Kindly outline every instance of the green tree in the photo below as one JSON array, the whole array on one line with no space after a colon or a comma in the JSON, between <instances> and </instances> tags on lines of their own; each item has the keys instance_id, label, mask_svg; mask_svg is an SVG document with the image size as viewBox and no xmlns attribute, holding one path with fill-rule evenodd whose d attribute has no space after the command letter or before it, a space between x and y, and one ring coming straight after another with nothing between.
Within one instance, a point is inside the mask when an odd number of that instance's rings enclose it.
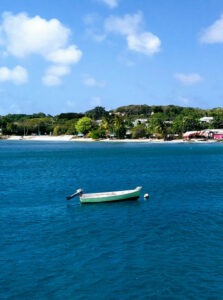
<instances>
[{"instance_id":1,"label":"green tree","mask_svg":"<svg viewBox=\"0 0 223 300\"><path fill-rule=\"evenodd\" d=\"M73 135L77 133L76 127L77 121L77 119L70 119L72 120L68 120L65 124L66 130L66 134L71 135Z\"/></svg>"},{"instance_id":2,"label":"green tree","mask_svg":"<svg viewBox=\"0 0 223 300\"><path fill-rule=\"evenodd\" d=\"M34 114L33 113L32 118L45 118L46 116L44 113L40 112L41 113Z\"/></svg>"},{"instance_id":3,"label":"green tree","mask_svg":"<svg viewBox=\"0 0 223 300\"><path fill-rule=\"evenodd\" d=\"M173 122L172 133L176 134L180 134L180 135L184 132L183 129L183 119L182 115L178 115L180 116L177 116Z\"/></svg>"},{"instance_id":4,"label":"green tree","mask_svg":"<svg viewBox=\"0 0 223 300\"><path fill-rule=\"evenodd\" d=\"M5 133L9 135L15 134L17 126L13 123L8 123L7 122L6 127Z\"/></svg>"},{"instance_id":5,"label":"green tree","mask_svg":"<svg viewBox=\"0 0 223 300\"><path fill-rule=\"evenodd\" d=\"M163 107L161 106L153 106L151 107L153 112L156 113L162 113L163 111Z\"/></svg>"},{"instance_id":6,"label":"green tree","mask_svg":"<svg viewBox=\"0 0 223 300\"><path fill-rule=\"evenodd\" d=\"M98 106L93 109L86 112L86 116L94 120L98 120L103 118L101 117L104 117L108 115L108 113L105 109L104 107Z\"/></svg>"},{"instance_id":7,"label":"green tree","mask_svg":"<svg viewBox=\"0 0 223 300\"><path fill-rule=\"evenodd\" d=\"M63 125L56 125L53 130L53 135L58 136L58 135L62 135L66 133L66 127Z\"/></svg>"},{"instance_id":8,"label":"green tree","mask_svg":"<svg viewBox=\"0 0 223 300\"><path fill-rule=\"evenodd\" d=\"M26 127L27 129L30 133L43 134L47 133L52 132L53 128L53 121L52 117L42 117L40 118L34 118L26 120L25 121Z\"/></svg>"},{"instance_id":9,"label":"green tree","mask_svg":"<svg viewBox=\"0 0 223 300\"><path fill-rule=\"evenodd\" d=\"M129 128L133 128L134 126L131 119L126 119L125 122L124 122L126 127Z\"/></svg>"},{"instance_id":10,"label":"green tree","mask_svg":"<svg viewBox=\"0 0 223 300\"><path fill-rule=\"evenodd\" d=\"M166 108L165 113L170 120L171 118L171 120L177 116L180 115L183 108L178 106L172 105L170 105Z\"/></svg>"},{"instance_id":11,"label":"green tree","mask_svg":"<svg viewBox=\"0 0 223 300\"><path fill-rule=\"evenodd\" d=\"M211 125L212 128L215 129L222 129L223 127L223 116L219 116L215 117Z\"/></svg>"},{"instance_id":12,"label":"green tree","mask_svg":"<svg viewBox=\"0 0 223 300\"><path fill-rule=\"evenodd\" d=\"M77 131L78 132L84 134L86 134L90 132L93 127L93 125L91 119L87 117L84 117L80 119L77 123L75 127Z\"/></svg>"},{"instance_id":13,"label":"green tree","mask_svg":"<svg viewBox=\"0 0 223 300\"><path fill-rule=\"evenodd\" d=\"M125 137L126 133L126 128L124 122L124 120L120 117L116 115L114 121L114 132L116 137L122 139Z\"/></svg>"},{"instance_id":14,"label":"green tree","mask_svg":"<svg viewBox=\"0 0 223 300\"><path fill-rule=\"evenodd\" d=\"M61 119L64 120L79 119L85 116L83 115L85 114L79 113L61 113L61 114L56 116L56 119L61 120Z\"/></svg>"},{"instance_id":15,"label":"green tree","mask_svg":"<svg viewBox=\"0 0 223 300\"><path fill-rule=\"evenodd\" d=\"M100 128L97 128L90 132L90 136L91 138L96 140L101 138L105 138L106 137L106 133L104 129Z\"/></svg>"},{"instance_id":16,"label":"green tree","mask_svg":"<svg viewBox=\"0 0 223 300\"><path fill-rule=\"evenodd\" d=\"M151 107L145 104L143 105L131 105L118 107L116 110L116 112L124 113L128 116L138 116L143 115L141 116L146 116L150 115L151 111Z\"/></svg>"},{"instance_id":17,"label":"green tree","mask_svg":"<svg viewBox=\"0 0 223 300\"><path fill-rule=\"evenodd\" d=\"M144 124L140 124L142 125L139 125L133 128L132 131L132 138L136 139L145 137L147 136L147 132L146 128Z\"/></svg>"},{"instance_id":18,"label":"green tree","mask_svg":"<svg viewBox=\"0 0 223 300\"><path fill-rule=\"evenodd\" d=\"M106 116L102 118L102 123L100 127L103 129L107 132L112 132L113 134L114 130L114 116Z\"/></svg>"},{"instance_id":19,"label":"green tree","mask_svg":"<svg viewBox=\"0 0 223 300\"><path fill-rule=\"evenodd\" d=\"M150 131L159 135L161 138L166 139L167 135L168 134L170 130L169 126L165 123L166 119L166 116L162 114L164 113L159 112L152 115L149 120L148 127L149 131Z\"/></svg>"},{"instance_id":20,"label":"green tree","mask_svg":"<svg viewBox=\"0 0 223 300\"><path fill-rule=\"evenodd\" d=\"M188 116L184 118L183 121L182 128L184 133L185 132L189 131L200 130L202 127L200 121L193 116Z\"/></svg>"}]
</instances>

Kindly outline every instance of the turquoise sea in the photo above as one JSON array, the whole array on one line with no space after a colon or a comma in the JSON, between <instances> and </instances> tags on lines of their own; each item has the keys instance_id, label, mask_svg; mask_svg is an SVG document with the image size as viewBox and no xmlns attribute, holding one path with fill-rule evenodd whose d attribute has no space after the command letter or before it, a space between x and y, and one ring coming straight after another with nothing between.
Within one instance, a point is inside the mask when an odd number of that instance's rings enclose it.
<instances>
[{"instance_id":1,"label":"turquoise sea","mask_svg":"<svg viewBox=\"0 0 223 300\"><path fill-rule=\"evenodd\" d=\"M148 299L223 299L223 144L149 144L115 143L34 142L28 141L0 141L0 299L20 300L31 299ZM149 193L151 198L144 200L142 196L138 201L90 205L80 205L78 198L68 201L64 198L80 187L86 192L95 192L135 188L137 186L143 186L142 194Z\"/></svg>"}]
</instances>

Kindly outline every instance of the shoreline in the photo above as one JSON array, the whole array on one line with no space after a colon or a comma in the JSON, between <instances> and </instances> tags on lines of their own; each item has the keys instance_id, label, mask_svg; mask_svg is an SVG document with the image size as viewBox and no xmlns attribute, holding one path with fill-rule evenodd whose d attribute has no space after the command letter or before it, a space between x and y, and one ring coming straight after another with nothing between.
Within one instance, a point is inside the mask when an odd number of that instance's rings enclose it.
<instances>
[{"instance_id":1,"label":"shoreline","mask_svg":"<svg viewBox=\"0 0 223 300\"><path fill-rule=\"evenodd\" d=\"M119 142L124 143L173 143L218 143L223 141L214 140L210 140L204 141L194 139L192 140L176 139L178 140L165 141L162 139L106 139L94 140L91 138L76 138L75 139L73 135L69 135L53 136L46 135L42 136L8 136L2 137L1 141L2 140L13 141L32 141L61 142L98 142L115 143Z\"/></svg>"}]
</instances>

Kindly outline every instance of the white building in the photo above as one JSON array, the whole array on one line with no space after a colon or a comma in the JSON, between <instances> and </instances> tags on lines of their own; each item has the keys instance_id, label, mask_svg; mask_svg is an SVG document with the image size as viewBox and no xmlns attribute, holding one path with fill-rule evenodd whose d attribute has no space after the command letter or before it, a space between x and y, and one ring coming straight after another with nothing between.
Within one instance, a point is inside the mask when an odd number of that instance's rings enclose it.
<instances>
[{"instance_id":1,"label":"white building","mask_svg":"<svg viewBox=\"0 0 223 300\"><path fill-rule=\"evenodd\" d=\"M214 118L212 117L202 117L201 119L200 117L200 122L203 123L211 123L212 122Z\"/></svg>"},{"instance_id":2,"label":"white building","mask_svg":"<svg viewBox=\"0 0 223 300\"><path fill-rule=\"evenodd\" d=\"M95 123L96 121L97 125L101 125L102 124L102 120L96 120Z\"/></svg>"},{"instance_id":3,"label":"white building","mask_svg":"<svg viewBox=\"0 0 223 300\"><path fill-rule=\"evenodd\" d=\"M132 122L134 126L136 126L140 124L144 124L148 122L148 120L146 119L137 119Z\"/></svg>"},{"instance_id":4,"label":"white building","mask_svg":"<svg viewBox=\"0 0 223 300\"><path fill-rule=\"evenodd\" d=\"M125 116L125 113L117 112L115 112L115 115L120 116Z\"/></svg>"},{"instance_id":5,"label":"white building","mask_svg":"<svg viewBox=\"0 0 223 300\"><path fill-rule=\"evenodd\" d=\"M173 124L173 121L167 120L162 123L166 124Z\"/></svg>"}]
</instances>

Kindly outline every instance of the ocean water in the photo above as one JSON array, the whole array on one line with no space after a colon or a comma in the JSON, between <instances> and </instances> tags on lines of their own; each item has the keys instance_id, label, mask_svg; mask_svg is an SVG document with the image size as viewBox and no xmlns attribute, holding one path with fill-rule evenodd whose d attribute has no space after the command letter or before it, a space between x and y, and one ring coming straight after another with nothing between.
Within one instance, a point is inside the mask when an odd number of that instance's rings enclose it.
<instances>
[{"instance_id":1,"label":"ocean water","mask_svg":"<svg viewBox=\"0 0 223 300\"><path fill-rule=\"evenodd\" d=\"M0 141L0 299L121 299L223 299L223 144L165 144L93 143L10 141ZM144 200L142 196L138 201L90 205L80 205L78 197L68 202L64 197L71 194L78 188L82 188L86 192L95 192L135 188L137 186L143 186L142 194L149 193L151 198Z\"/></svg>"}]
</instances>

